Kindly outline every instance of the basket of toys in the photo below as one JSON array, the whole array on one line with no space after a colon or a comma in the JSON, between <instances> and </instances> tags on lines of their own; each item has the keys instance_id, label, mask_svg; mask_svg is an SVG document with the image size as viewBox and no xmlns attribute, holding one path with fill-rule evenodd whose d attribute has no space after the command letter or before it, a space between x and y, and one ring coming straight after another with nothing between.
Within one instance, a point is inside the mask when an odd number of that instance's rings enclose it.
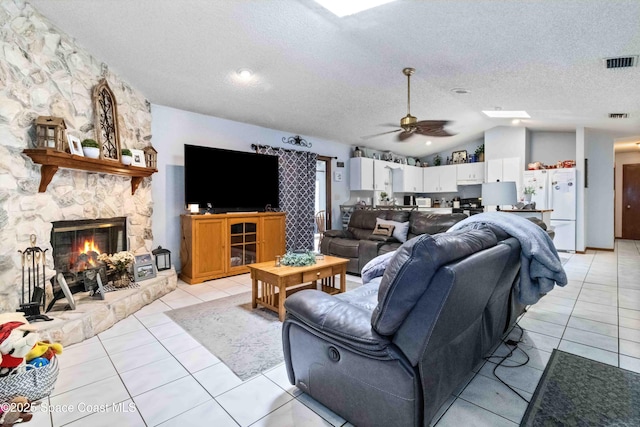
<instances>
[{"instance_id":1,"label":"basket of toys","mask_svg":"<svg viewBox=\"0 0 640 427\"><path fill-rule=\"evenodd\" d=\"M10 374L0 378L0 403L6 403L19 396L24 396L30 401L36 401L48 396L53 390L59 370L57 358L53 357L49 363L43 366L37 367L33 367L33 365L27 365L32 367L20 372Z\"/></svg>"},{"instance_id":2,"label":"basket of toys","mask_svg":"<svg viewBox=\"0 0 640 427\"><path fill-rule=\"evenodd\" d=\"M0 318L0 403L7 403L18 397L26 398L30 401L36 401L49 395L53 390L57 377L59 369L56 355L62 353L62 344L40 340L38 335L21 313L1 313Z\"/></svg>"}]
</instances>

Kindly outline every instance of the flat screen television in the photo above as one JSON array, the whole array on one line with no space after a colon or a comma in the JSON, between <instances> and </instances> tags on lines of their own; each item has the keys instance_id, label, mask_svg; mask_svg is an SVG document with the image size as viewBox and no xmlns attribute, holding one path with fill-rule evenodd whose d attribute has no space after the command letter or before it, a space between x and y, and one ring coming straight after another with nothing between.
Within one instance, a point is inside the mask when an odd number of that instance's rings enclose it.
<instances>
[{"instance_id":1,"label":"flat screen television","mask_svg":"<svg viewBox=\"0 0 640 427\"><path fill-rule=\"evenodd\" d=\"M199 204L201 208L207 209L210 203L210 212L220 213L236 211L241 212L264 211L269 204L272 209L279 209L279 180L278 157L276 156L184 144L185 204Z\"/></svg>"}]
</instances>

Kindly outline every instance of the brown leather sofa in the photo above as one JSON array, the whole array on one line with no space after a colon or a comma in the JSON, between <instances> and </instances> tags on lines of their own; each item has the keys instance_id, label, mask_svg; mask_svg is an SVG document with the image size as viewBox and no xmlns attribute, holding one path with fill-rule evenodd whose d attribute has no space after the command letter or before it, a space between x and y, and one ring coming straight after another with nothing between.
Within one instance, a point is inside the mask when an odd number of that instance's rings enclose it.
<instances>
[{"instance_id":1,"label":"brown leather sofa","mask_svg":"<svg viewBox=\"0 0 640 427\"><path fill-rule=\"evenodd\" d=\"M448 214L433 214L425 212L415 211L383 210L359 210L354 211L350 218L347 230L329 230L325 232L321 242L320 252L324 254L349 259L346 272L359 275L363 267L372 259L379 255L396 250L403 243L392 236L388 237L373 234L378 218L399 223L409 222L406 240L424 234L435 234L447 231L453 225L468 216L462 213Z\"/></svg>"}]
</instances>

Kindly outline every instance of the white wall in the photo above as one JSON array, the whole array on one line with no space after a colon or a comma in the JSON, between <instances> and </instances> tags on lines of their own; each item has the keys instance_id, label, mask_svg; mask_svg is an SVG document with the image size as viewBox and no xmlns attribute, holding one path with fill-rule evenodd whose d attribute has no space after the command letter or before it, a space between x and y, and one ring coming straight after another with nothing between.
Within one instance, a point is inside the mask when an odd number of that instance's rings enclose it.
<instances>
[{"instance_id":1,"label":"white wall","mask_svg":"<svg viewBox=\"0 0 640 427\"><path fill-rule=\"evenodd\" d=\"M484 136L485 148L485 161L496 159L511 158L517 157L521 159L521 170L524 171L529 159L530 149L530 132L528 129L521 127L498 126L486 131Z\"/></svg>"},{"instance_id":2,"label":"white wall","mask_svg":"<svg viewBox=\"0 0 640 427\"><path fill-rule=\"evenodd\" d=\"M282 138L294 135L289 132L276 130L218 118L153 104L152 109L152 124L153 144L158 152L158 173L153 175L152 193L154 202L153 223L154 246L160 245L171 251L173 264L179 270L180 236L180 215L186 213L184 202L184 144L189 144L251 152L251 144L259 144L301 150L312 151L325 156L338 157L332 161L332 171L341 170L335 166L338 161L345 163L342 182L332 181L332 228L341 228L339 205L349 199L348 176L348 160L351 154L351 149L349 145L302 135L302 137L313 144L311 148L301 148L282 143ZM227 185L227 183L214 183L211 185ZM229 167L242 167L242 165L229 165Z\"/></svg>"},{"instance_id":3,"label":"white wall","mask_svg":"<svg viewBox=\"0 0 640 427\"><path fill-rule=\"evenodd\" d=\"M587 193L584 186L585 184L585 130L583 126L576 129L576 183L577 187L576 201L577 205L576 214L576 252L584 252L586 248L587 219L588 215L586 208Z\"/></svg>"},{"instance_id":4,"label":"white wall","mask_svg":"<svg viewBox=\"0 0 640 427\"><path fill-rule=\"evenodd\" d=\"M587 213L586 220L586 246L592 248L614 249L614 243L614 140L616 135L606 132L586 128L584 136L585 146L585 156L588 160L588 186L585 190L585 209Z\"/></svg>"},{"instance_id":5,"label":"white wall","mask_svg":"<svg viewBox=\"0 0 640 427\"><path fill-rule=\"evenodd\" d=\"M628 164L636 164L640 163L640 151L635 152L624 152L615 154L615 235L618 239L622 237L622 214L623 208L622 204L623 194L622 192L623 188L623 165Z\"/></svg>"},{"instance_id":6,"label":"white wall","mask_svg":"<svg viewBox=\"0 0 640 427\"><path fill-rule=\"evenodd\" d=\"M568 160L575 160L576 156L576 132L535 131L531 131L531 143L530 162L540 162L547 165L554 165L557 161Z\"/></svg>"}]
</instances>

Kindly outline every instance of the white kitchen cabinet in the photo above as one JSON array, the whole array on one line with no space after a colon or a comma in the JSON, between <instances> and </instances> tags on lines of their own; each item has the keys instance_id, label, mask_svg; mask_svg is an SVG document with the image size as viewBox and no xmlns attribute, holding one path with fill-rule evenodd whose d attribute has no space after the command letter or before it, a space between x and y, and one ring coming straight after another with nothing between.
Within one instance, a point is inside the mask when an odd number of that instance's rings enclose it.
<instances>
[{"instance_id":1,"label":"white kitchen cabinet","mask_svg":"<svg viewBox=\"0 0 640 427\"><path fill-rule=\"evenodd\" d=\"M499 181L502 182L515 182L517 194L522 194L523 166L521 163L521 159L517 157L512 158L492 159L487 161L487 183ZM504 205L502 209L509 209L509 206ZM493 207L488 208L491 210L496 209Z\"/></svg>"},{"instance_id":2,"label":"white kitchen cabinet","mask_svg":"<svg viewBox=\"0 0 640 427\"><path fill-rule=\"evenodd\" d=\"M393 170L393 192L410 193L419 193L423 192L423 168L407 165L401 165L401 167Z\"/></svg>"},{"instance_id":3,"label":"white kitchen cabinet","mask_svg":"<svg viewBox=\"0 0 640 427\"><path fill-rule=\"evenodd\" d=\"M520 189L522 180L522 166L520 162L520 158L505 158L501 159L492 159L487 162L487 177L486 182L507 181L511 181L516 182L516 186Z\"/></svg>"},{"instance_id":4,"label":"white kitchen cabinet","mask_svg":"<svg viewBox=\"0 0 640 427\"><path fill-rule=\"evenodd\" d=\"M350 180L350 190L356 191L357 190L374 190L374 166L373 159L361 157L350 158L350 168L349 172Z\"/></svg>"},{"instance_id":5,"label":"white kitchen cabinet","mask_svg":"<svg viewBox=\"0 0 640 427\"><path fill-rule=\"evenodd\" d=\"M473 163L456 164L457 180L457 184L459 185L480 184L484 182L485 173L484 169L485 163L483 162L477 162Z\"/></svg>"},{"instance_id":6,"label":"white kitchen cabinet","mask_svg":"<svg viewBox=\"0 0 640 427\"><path fill-rule=\"evenodd\" d=\"M427 193L442 192L457 192L457 174L456 165L448 165L446 166L440 166L423 168L423 192Z\"/></svg>"},{"instance_id":7,"label":"white kitchen cabinet","mask_svg":"<svg viewBox=\"0 0 640 427\"><path fill-rule=\"evenodd\" d=\"M374 169L374 190L379 191L391 191L391 172L393 169L401 167L403 165L382 160L373 159Z\"/></svg>"},{"instance_id":8,"label":"white kitchen cabinet","mask_svg":"<svg viewBox=\"0 0 640 427\"><path fill-rule=\"evenodd\" d=\"M400 167L402 165L374 159L361 157L350 158L349 178L350 176L350 190L355 191L363 190L370 191L385 191L389 190L391 169Z\"/></svg>"}]
</instances>

